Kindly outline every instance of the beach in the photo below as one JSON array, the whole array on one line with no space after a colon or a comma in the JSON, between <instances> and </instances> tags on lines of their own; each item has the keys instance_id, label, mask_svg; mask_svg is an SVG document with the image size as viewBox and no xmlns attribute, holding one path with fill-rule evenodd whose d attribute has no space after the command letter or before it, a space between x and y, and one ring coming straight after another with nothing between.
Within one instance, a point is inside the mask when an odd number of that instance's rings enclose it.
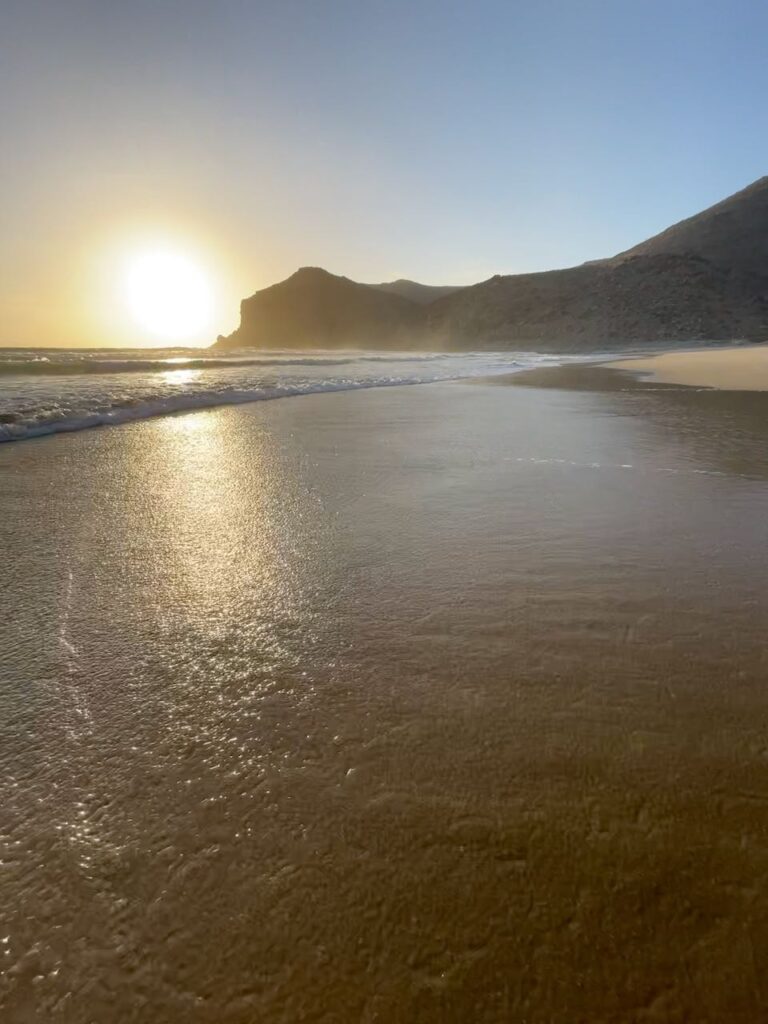
<instances>
[{"instance_id":1,"label":"beach","mask_svg":"<svg viewBox=\"0 0 768 1024\"><path fill-rule=\"evenodd\" d=\"M768 344L746 346L730 346L667 352L646 358L621 360L606 365L616 369L640 374L656 382L694 387L709 387L727 390L758 391L768 390Z\"/></svg>"},{"instance_id":2,"label":"beach","mask_svg":"<svg viewBox=\"0 0 768 1024\"><path fill-rule=\"evenodd\" d=\"M0 1016L9 1021L247 1024L262 1022L755 1022L768 1013L767 658L764 633L768 605L766 396L647 382L609 368L568 367L520 374L508 385L448 382L321 394L185 413L0 446L0 544L4 557L4 615L0 621L1 877Z\"/></svg>"}]
</instances>

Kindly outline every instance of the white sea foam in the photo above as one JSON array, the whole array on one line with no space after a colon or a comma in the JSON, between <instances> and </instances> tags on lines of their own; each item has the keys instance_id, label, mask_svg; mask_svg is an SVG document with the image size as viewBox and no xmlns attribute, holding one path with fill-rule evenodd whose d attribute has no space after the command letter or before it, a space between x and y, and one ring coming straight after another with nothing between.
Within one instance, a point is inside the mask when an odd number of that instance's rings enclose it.
<instances>
[{"instance_id":1,"label":"white sea foam","mask_svg":"<svg viewBox=\"0 0 768 1024\"><path fill-rule=\"evenodd\" d=\"M0 350L0 443L107 425L114 425L170 413L318 393L381 387L421 384L515 372L529 368L583 360L594 356L561 356L526 352L480 353L297 352L291 351L235 353L224 357L172 350L149 355L146 351L114 352Z\"/></svg>"}]
</instances>

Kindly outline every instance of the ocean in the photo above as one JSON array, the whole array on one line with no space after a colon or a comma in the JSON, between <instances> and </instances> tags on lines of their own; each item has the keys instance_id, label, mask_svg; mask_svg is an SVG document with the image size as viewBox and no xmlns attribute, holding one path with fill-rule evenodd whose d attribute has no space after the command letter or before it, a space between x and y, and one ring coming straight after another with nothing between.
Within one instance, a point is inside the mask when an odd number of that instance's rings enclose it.
<instances>
[{"instance_id":1,"label":"ocean","mask_svg":"<svg viewBox=\"0 0 768 1024\"><path fill-rule=\"evenodd\" d=\"M433 353L403 353L351 351L245 351L224 356L199 350L31 349L0 348L0 442L133 421L174 412L301 395L489 376L537 367L585 360L585 356L547 355L533 352Z\"/></svg>"}]
</instances>

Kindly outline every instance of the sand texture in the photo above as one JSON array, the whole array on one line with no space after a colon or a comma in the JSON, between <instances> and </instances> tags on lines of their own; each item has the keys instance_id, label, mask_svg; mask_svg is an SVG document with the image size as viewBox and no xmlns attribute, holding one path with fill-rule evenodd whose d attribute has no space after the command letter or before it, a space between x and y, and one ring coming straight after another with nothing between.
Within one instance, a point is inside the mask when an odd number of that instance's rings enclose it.
<instances>
[{"instance_id":1,"label":"sand texture","mask_svg":"<svg viewBox=\"0 0 768 1024\"><path fill-rule=\"evenodd\" d=\"M633 385L629 374L570 368L571 389L448 384L327 394L197 412L6 445L0 449L0 512L4 613L0 620L0 881L2 885L0 1020L11 1022L199 1024L562 1024L652 1021L745 1024L768 1019L768 705L767 422L764 395Z\"/></svg>"},{"instance_id":2,"label":"sand texture","mask_svg":"<svg viewBox=\"0 0 768 1024\"><path fill-rule=\"evenodd\" d=\"M768 390L768 345L756 345L745 347L731 346L719 348L679 351L674 351L645 358L621 360L607 365L617 369L640 373L659 383L676 384L694 387L706 387L730 390L761 391Z\"/></svg>"}]
</instances>

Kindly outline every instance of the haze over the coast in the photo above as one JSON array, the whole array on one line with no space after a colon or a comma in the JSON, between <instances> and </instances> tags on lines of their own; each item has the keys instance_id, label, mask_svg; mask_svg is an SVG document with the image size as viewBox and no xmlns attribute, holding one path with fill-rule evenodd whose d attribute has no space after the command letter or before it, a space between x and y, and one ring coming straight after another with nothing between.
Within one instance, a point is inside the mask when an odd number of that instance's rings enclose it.
<instances>
[{"instance_id":1,"label":"haze over the coast","mask_svg":"<svg viewBox=\"0 0 768 1024\"><path fill-rule=\"evenodd\" d=\"M438 285L475 283L492 275L562 268L619 252L757 180L766 168L763 97L768 87L763 51L768 11L758 3L552 3L544 5L404 3L299 2L259 4L139 1L130 5L9 0L0 11L0 36L5 44L0 70L0 173L4 197L0 246L0 346L206 345L237 327L239 300L309 264L365 282L405 278ZM151 284L136 293L143 272Z\"/></svg>"}]
</instances>

